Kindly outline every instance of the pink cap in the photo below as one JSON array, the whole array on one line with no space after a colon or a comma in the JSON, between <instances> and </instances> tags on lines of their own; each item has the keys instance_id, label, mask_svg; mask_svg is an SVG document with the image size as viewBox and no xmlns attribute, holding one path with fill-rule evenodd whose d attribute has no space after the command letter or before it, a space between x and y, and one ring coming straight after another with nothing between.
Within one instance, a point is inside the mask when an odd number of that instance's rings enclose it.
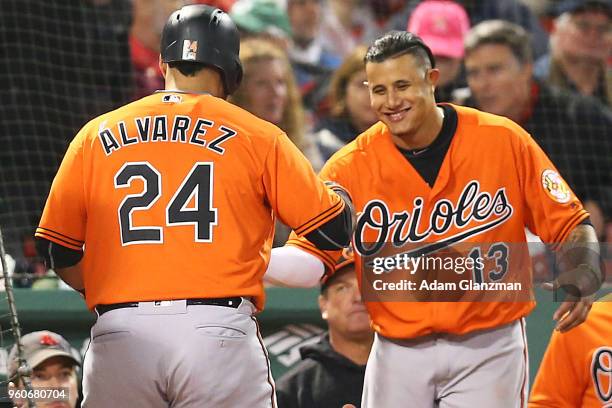
<instances>
[{"instance_id":1,"label":"pink cap","mask_svg":"<svg viewBox=\"0 0 612 408\"><path fill-rule=\"evenodd\" d=\"M413 11L408 22L407 30L419 36L431 50L434 56L441 56L455 58L462 58L464 55L464 46L463 42L465 34L469 31L470 25L468 16L464 8L459 4L454 1L446 0L425 0L418 5Z\"/></svg>"}]
</instances>

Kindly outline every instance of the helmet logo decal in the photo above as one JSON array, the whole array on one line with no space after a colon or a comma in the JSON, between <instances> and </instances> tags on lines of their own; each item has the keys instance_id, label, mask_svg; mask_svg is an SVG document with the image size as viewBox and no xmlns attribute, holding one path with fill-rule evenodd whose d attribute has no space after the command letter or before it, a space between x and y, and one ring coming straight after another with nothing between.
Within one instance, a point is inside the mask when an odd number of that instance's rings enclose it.
<instances>
[{"instance_id":1,"label":"helmet logo decal","mask_svg":"<svg viewBox=\"0 0 612 408\"><path fill-rule=\"evenodd\" d=\"M182 57L183 60L196 60L197 49L198 45L198 41L184 40L183 44Z\"/></svg>"}]
</instances>

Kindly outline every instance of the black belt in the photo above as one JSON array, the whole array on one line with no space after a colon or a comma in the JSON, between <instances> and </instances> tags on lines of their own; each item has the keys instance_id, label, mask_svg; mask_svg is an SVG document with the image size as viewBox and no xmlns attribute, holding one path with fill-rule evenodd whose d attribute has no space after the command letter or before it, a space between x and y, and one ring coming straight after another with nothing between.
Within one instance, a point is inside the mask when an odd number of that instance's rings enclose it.
<instances>
[{"instance_id":1,"label":"black belt","mask_svg":"<svg viewBox=\"0 0 612 408\"><path fill-rule=\"evenodd\" d=\"M229 298L209 298L187 299L186 302L187 305L209 305L238 308L242 301L242 297L231 297ZM131 308L139 306L139 302L126 302L124 303L106 304L98 305L94 308L98 315L99 316L112 310L124 308Z\"/></svg>"}]
</instances>

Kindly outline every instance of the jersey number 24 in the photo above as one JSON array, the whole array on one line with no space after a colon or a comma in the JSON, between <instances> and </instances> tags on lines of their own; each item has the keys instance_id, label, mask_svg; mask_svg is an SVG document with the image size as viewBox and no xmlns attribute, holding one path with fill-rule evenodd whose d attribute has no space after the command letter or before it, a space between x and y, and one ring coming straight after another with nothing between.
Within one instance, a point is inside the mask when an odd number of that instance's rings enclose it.
<instances>
[{"instance_id":1,"label":"jersey number 24","mask_svg":"<svg viewBox=\"0 0 612 408\"><path fill-rule=\"evenodd\" d=\"M213 226L217 225L217 209L212 207L213 185L213 162L197 162L185 177L166 207L166 226L183 225L195 225L195 242L212 242L212 232ZM134 179L141 179L144 183L144 191L140 194L128 194L119 205L118 214L122 245L163 243L164 228L159 226L146 226L134 227L132 221L132 214L136 211L143 211L151 208L162 195L162 177L159 171L151 164L147 162L128 162L123 165L116 174L114 180L114 185L116 189L129 187ZM187 207L193 198L195 204L191 208Z\"/></svg>"}]
</instances>

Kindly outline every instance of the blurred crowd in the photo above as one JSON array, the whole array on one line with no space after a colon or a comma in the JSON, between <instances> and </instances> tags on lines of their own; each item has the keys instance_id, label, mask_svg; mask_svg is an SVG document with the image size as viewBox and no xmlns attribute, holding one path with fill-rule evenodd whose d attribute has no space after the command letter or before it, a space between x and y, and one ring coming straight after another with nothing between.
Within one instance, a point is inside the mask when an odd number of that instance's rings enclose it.
<instances>
[{"instance_id":1,"label":"blurred crowd","mask_svg":"<svg viewBox=\"0 0 612 408\"><path fill-rule=\"evenodd\" d=\"M227 10L242 33L241 58L245 69L243 83L230 101L281 127L318 170L332 154L378 120L370 106L363 61L368 44L388 30L409 30L421 36L434 52L441 75L436 101L468 105L513 119L531 133L586 205L601 240L612 241L612 157L611 153L612 105L612 0L231 0L67 0L60 2L5 0L0 15L0 93L0 224L3 228L7 250L15 261L16 286L28 287L48 274L37 256L31 238L51 182L68 142L86 121L99 114L163 88L163 80L158 65L160 33L170 12L188 3L205 3ZM279 223L274 245L282 245L290 231Z\"/></svg>"}]
</instances>

